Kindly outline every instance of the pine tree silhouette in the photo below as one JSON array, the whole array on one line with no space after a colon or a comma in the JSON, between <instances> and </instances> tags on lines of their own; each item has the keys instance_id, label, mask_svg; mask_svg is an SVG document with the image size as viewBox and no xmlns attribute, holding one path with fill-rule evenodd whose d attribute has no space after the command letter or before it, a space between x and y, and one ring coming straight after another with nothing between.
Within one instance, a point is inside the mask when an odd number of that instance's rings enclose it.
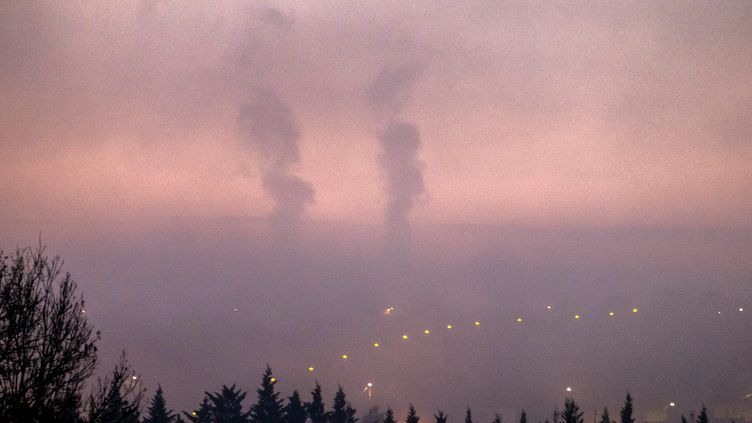
<instances>
[{"instance_id":1,"label":"pine tree silhouette","mask_svg":"<svg viewBox=\"0 0 752 423\"><path fill-rule=\"evenodd\" d=\"M198 409L191 412L182 412L191 423L212 423L212 407L211 403L209 399L208 393L205 393L205 396L203 400Z\"/></svg>"},{"instance_id":2,"label":"pine tree silhouette","mask_svg":"<svg viewBox=\"0 0 752 423\"><path fill-rule=\"evenodd\" d=\"M707 409L705 405L703 404L699 415L697 416L696 423L709 423L709 419L707 413Z\"/></svg>"},{"instance_id":3,"label":"pine tree silhouette","mask_svg":"<svg viewBox=\"0 0 752 423\"><path fill-rule=\"evenodd\" d=\"M256 423L278 423L282 421L283 411L282 402L279 397L279 393L275 392L274 385L276 381L273 377L271 368L267 365L266 369L262 377L262 382L261 386L257 391L257 402L251 408L250 412L251 422Z\"/></svg>"},{"instance_id":4,"label":"pine tree silhouette","mask_svg":"<svg viewBox=\"0 0 752 423\"><path fill-rule=\"evenodd\" d=\"M465 421L465 423L472 423L472 415L470 407L468 406L466 410Z\"/></svg>"},{"instance_id":5,"label":"pine tree silhouette","mask_svg":"<svg viewBox=\"0 0 752 423\"><path fill-rule=\"evenodd\" d=\"M207 393L211 404L210 408L211 416L213 422L232 423L246 423L249 414L242 411L243 407L242 402L245 398L247 394L233 385L231 387L223 386L220 393L211 394Z\"/></svg>"},{"instance_id":6,"label":"pine tree silhouette","mask_svg":"<svg viewBox=\"0 0 752 423\"><path fill-rule=\"evenodd\" d=\"M414 404L409 404L409 410L406 419L406 423L418 423L419 419L420 419L417 415L416 411L413 405Z\"/></svg>"},{"instance_id":7,"label":"pine tree silhouette","mask_svg":"<svg viewBox=\"0 0 752 423\"><path fill-rule=\"evenodd\" d=\"M311 402L305 403L305 408L309 418L311 419L311 423L327 423L327 414L326 414L321 391L321 387L317 381L314 389L311 393L312 398Z\"/></svg>"},{"instance_id":8,"label":"pine tree silhouette","mask_svg":"<svg viewBox=\"0 0 752 423\"><path fill-rule=\"evenodd\" d=\"M527 423L527 417L526 413L524 409L522 409L521 412L520 419L520 423Z\"/></svg>"},{"instance_id":9,"label":"pine tree silhouette","mask_svg":"<svg viewBox=\"0 0 752 423\"><path fill-rule=\"evenodd\" d=\"M502 423L502 417L497 413L496 413L492 422L493 423Z\"/></svg>"},{"instance_id":10,"label":"pine tree silhouette","mask_svg":"<svg viewBox=\"0 0 752 423\"><path fill-rule=\"evenodd\" d=\"M574 400L566 397L564 407L561 413L560 422L563 423L583 423L582 417L583 413L579 409Z\"/></svg>"},{"instance_id":11,"label":"pine tree silhouette","mask_svg":"<svg viewBox=\"0 0 752 423\"><path fill-rule=\"evenodd\" d=\"M392 411L391 407L387 407L384 418L383 423L396 423L394 416L393 409Z\"/></svg>"},{"instance_id":12,"label":"pine tree silhouette","mask_svg":"<svg viewBox=\"0 0 752 423\"><path fill-rule=\"evenodd\" d=\"M610 418L610 416L607 407L604 407L601 417L600 423L613 423Z\"/></svg>"},{"instance_id":13,"label":"pine tree silhouette","mask_svg":"<svg viewBox=\"0 0 752 423\"><path fill-rule=\"evenodd\" d=\"M633 417L633 401L631 396L629 392L627 392L624 404L620 412L620 423L633 423L636 421Z\"/></svg>"},{"instance_id":14,"label":"pine tree silhouette","mask_svg":"<svg viewBox=\"0 0 752 423\"><path fill-rule=\"evenodd\" d=\"M439 410L438 409L438 414L436 414L434 415L435 419L435 423L447 423L448 415L446 415L443 411Z\"/></svg>"},{"instance_id":15,"label":"pine tree silhouette","mask_svg":"<svg viewBox=\"0 0 752 423\"><path fill-rule=\"evenodd\" d=\"M176 421L177 417L172 410L168 410L166 407L166 402L164 398L163 391L160 385L158 385L154 398L151 400L150 404L147 408L147 416L144 418L143 423L172 423Z\"/></svg>"},{"instance_id":16,"label":"pine tree silhouette","mask_svg":"<svg viewBox=\"0 0 752 423\"><path fill-rule=\"evenodd\" d=\"M687 419L684 415L681 415L681 423L689 423Z\"/></svg>"},{"instance_id":17,"label":"pine tree silhouette","mask_svg":"<svg viewBox=\"0 0 752 423\"><path fill-rule=\"evenodd\" d=\"M366 415L362 417L361 422L364 423L382 423L384 419L384 413L380 412L379 407L377 406L373 406L368 410Z\"/></svg>"},{"instance_id":18,"label":"pine tree silhouette","mask_svg":"<svg viewBox=\"0 0 752 423\"><path fill-rule=\"evenodd\" d=\"M347 419L346 407L348 405L345 394L342 387L338 385L338 389L333 400L332 411L328 413L329 418L329 422L334 423L346 423Z\"/></svg>"},{"instance_id":19,"label":"pine tree silhouette","mask_svg":"<svg viewBox=\"0 0 752 423\"><path fill-rule=\"evenodd\" d=\"M307 418L307 414L304 406L297 390L295 390L292 395L288 399L287 404L284 409L284 419L285 423L305 423Z\"/></svg>"},{"instance_id":20,"label":"pine tree silhouette","mask_svg":"<svg viewBox=\"0 0 752 423\"><path fill-rule=\"evenodd\" d=\"M345 409L346 417L347 415L346 423L356 423L358 420L358 418L354 416L356 415L356 410L352 407L350 403L348 402Z\"/></svg>"}]
</instances>

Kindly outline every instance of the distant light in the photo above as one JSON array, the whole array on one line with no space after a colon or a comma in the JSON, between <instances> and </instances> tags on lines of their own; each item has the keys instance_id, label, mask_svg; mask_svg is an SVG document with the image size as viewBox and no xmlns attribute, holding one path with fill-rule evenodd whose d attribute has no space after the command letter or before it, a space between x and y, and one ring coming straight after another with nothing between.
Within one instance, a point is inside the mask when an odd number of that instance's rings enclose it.
<instances>
[{"instance_id":1,"label":"distant light","mask_svg":"<svg viewBox=\"0 0 752 423\"><path fill-rule=\"evenodd\" d=\"M549 311L550 309L551 311L552 307L551 305L547 305L546 307Z\"/></svg>"},{"instance_id":2,"label":"distant light","mask_svg":"<svg viewBox=\"0 0 752 423\"><path fill-rule=\"evenodd\" d=\"M675 407L676 403L675 405L675 402L670 402L669 405L671 407Z\"/></svg>"},{"instance_id":3,"label":"distant light","mask_svg":"<svg viewBox=\"0 0 752 423\"><path fill-rule=\"evenodd\" d=\"M480 326L480 321L475 321L474 324L476 326Z\"/></svg>"},{"instance_id":4,"label":"distant light","mask_svg":"<svg viewBox=\"0 0 752 423\"><path fill-rule=\"evenodd\" d=\"M193 416L197 416L198 415L196 411L192 411L191 415Z\"/></svg>"},{"instance_id":5,"label":"distant light","mask_svg":"<svg viewBox=\"0 0 752 423\"><path fill-rule=\"evenodd\" d=\"M633 313L637 313L638 312L638 308L633 308L632 311Z\"/></svg>"},{"instance_id":6,"label":"distant light","mask_svg":"<svg viewBox=\"0 0 752 423\"><path fill-rule=\"evenodd\" d=\"M451 330L453 327L454 326L450 324L446 326L447 329Z\"/></svg>"},{"instance_id":7,"label":"distant light","mask_svg":"<svg viewBox=\"0 0 752 423\"><path fill-rule=\"evenodd\" d=\"M517 317L516 320L517 323L522 323L523 321L522 317Z\"/></svg>"},{"instance_id":8,"label":"distant light","mask_svg":"<svg viewBox=\"0 0 752 423\"><path fill-rule=\"evenodd\" d=\"M425 329L424 332L424 334L430 334L430 330L429 329Z\"/></svg>"},{"instance_id":9,"label":"distant light","mask_svg":"<svg viewBox=\"0 0 752 423\"><path fill-rule=\"evenodd\" d=\"M578 314L576 314L575 316L574 314L574 319L579 319L582 317Z\"/></svg>"},{"instance_id":10,"label":"distant light","mask_svg":"<svg viewBox=\"0 0 752 423\"><path fill-rule=\"evenodd\" d=\"M387 316L390 316L394 310L394 307L391 306L384 309L383 314Z\"/></svg>"},{"instance_id":11,"label":"distant light","mask_svg":"<svg viewBox=\"0 0 752 423\"><path fill-rule=\"evenodd\" d=\"M368 382L367 385L369 387L373 387L373 384L370 382Z\"/></svg>"},{"instance_id":12,"label":"distant light","mask_svg":"<svg viewBox=\"0 0 752 423\"><path fill-rule=\"evenodd\" d=\"M348 359L348 355L346 354L344 354L340 357L343 359Z\"/></svg>"},{"instance_id":13,"label":"distant light","mask_svg":"<svg viewBox=\"0 0 752 423\"><path fill-rule=\"evenodd\" d=\"M566 392L572 392L572 388L570 387L566 387Z\"/></svg>"},{"instance_id":14,"label":"distant light","mask_svg":"<svg viewBox=\"0 0 752 423\"><path fill-rule=\"evenodd\" d=\"M743 312L745 310L741 307L737 310L739 310L739 312Z\"/></svg>"},{"instance_id":15,"label":"distant light","mask_svg":"<svg viewBox=\"0 0 752 423\"><path fill-rule=\"evenodd\" d=\"M278 380L274 377L271 377L270 380L271 383L274 383Z\"/></svg>"},{"instance_id":16,"label":"distant light","mask_svg":"<svg viewBox=\"0 0 752 423\"><path fill-rule=\"evenodd\" d=\"M315 369L314 367L309 367L308 370L309 372L313 372Z\"/></svg>"},{"instance_id":17,"label":"distant light","mask_svg":"<svg viewBox=\"0 0 752 423\"><path fill-rule=\"evenodd\" d=\"M233 311L237 312L238 310L238 308L233 308Z\"/></svg>"},{"instance_id":18,"label":"distant light","mask_svg":"<svg viewBox=\"0 0 752 423\"><path fill-rule=\"evenodd\" d=\"M407 334L403 334L402 337L403 340L407 340L408 339L408 335Z\"/></svg>"},{"instance_id":19,"label":"distant light","mask_svg":"<svg viewBox=\"0 0 752 423\"><path fill-rule=\"evenodd\" d=\"M380 345L378 342L374 342L376 343L373 343L373 347L377 348L381 346Z\"/></svg>"},{"instance_id":20,"label":"distant light","mask_svg":"<svg viewBox=\"0 0 752 423\"><path fill-rule=\"evenodd\" d=\"M720 315L722 314L721 311L717 311L717 314Z\"/></svg>"},{"instance_id":21,"label":"distant light","mask_svg":"<svg viewBox=\"0 0 752 423\"><path fill-rule=\"evenodd\" d=\"M133 375L135 376L132 376L132 380L137 380L138 379L137 376Z\"/></svg>"},{"instance_id":22,"label":"distant light","mask_svg":"<svg viewBox=\"0 0 752 423\"><path fill-rule=\"evenodd\" d=\"M81 312L82 314L86 314L86 310L82 309ZM740 310L741 312L741 309Z\"/></svg>"},{"instance_id":23,"label":"distant light","mask_svg":"<svg viewBox=\"0 0 752 423\"><path fill-rule=\"evenodd\" d=\"M616 314L612 311L610 313L609 311L609 316L612 317Z\"/></svg>"}]
</instances>

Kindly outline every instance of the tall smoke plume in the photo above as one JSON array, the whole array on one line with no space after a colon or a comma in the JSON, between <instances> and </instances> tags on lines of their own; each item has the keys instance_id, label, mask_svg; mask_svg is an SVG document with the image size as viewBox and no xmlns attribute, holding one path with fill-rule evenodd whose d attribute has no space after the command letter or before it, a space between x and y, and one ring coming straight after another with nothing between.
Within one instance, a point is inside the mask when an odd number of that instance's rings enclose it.
<instances>
[{"instance_id":1,"label":"tall smoke plume","mask_svg":"<svg viewBox=\"0 0 752 423\"><path fill-rule=\"evenodd\" d=\"M416 203L425 191L425 186L422 171L422 164L418 157L421 141L418 127L401 116L402 109L410 100L412 89L419 75L419 68L414 65L407 65L396 68L388 68L383 70L372 85L368 94L369 104L377 115L381 125L377 135L380 148L378 162L385 179L385 191L387 195L387 203L385 211L386 241L386 255L405 264L409 260L411 233L409 216Z\"/></svg>"},{"instance_id":2,"label":"tall smoke plume","mask_svg":"<svg viewBox=\"0 0 752 423\"><path fill-rule=\"evenodd\" d=\"M274 199L274 208L271 215L271 221L278 237L287 239L293 236L306 207L314 203L314 191L310 183L291 173L291 167L300 161L298 141L302 135L295 119L294 112L276 92L266 89L257 89L250 102L241 106L238 119L242 140L261 158L263 175L262 179L263 189Z\"/></svg>"}]
</instances>

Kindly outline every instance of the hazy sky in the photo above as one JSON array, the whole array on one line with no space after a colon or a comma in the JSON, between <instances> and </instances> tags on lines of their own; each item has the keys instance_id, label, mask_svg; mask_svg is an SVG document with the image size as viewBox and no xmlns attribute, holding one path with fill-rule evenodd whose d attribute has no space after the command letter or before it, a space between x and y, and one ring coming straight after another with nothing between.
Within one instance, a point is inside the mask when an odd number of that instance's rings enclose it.
<instances>
[{"instance_id":1,"label":"hazy sky","mask_svg":"<svg viewBox=\"0 0 752 423\"><path fill-rule=\"evenodd\" d=\"M659 419L669 398L680 402L686 411L704 401L733 412L750 412L752 401L740 399L752 390L751 313L732 312L752 302L752 2L619 2L597 3L459 1L181 2L146 0L139 2L2 2L0 15L0 249L36 243L40 231L51 252L62 254L85 292L92 321L103 330L103 361L111 360L125 347L150 388L160 381L174 407L185 409L199 402L203 391L236 382L252 390L267 361L280 371L283 390L310 388L309 364L323 370L317 376L331 394L339 381L363 410L370 404L357 392L372 378L377 385L374 403L403 407L412 399L426 417L442 406L458 419L465 405L474 405L485 420L496 407L512 419L524 405L540 420L563 398L563 387L576 384L575 397L590 408L617 404L626 388L635 391L644 418ZM434 340L343 364L336 358L351 345L370 345L372 338L483 318L482 330ZM599 317L572 324L572 312L603 314L612 307L627 310L638 304L644 312L614 327ZM399 313L386 321L379 310L397 304ZM521 314L530 315L525 332L512 323Z\"/></svg>"}]
</instances>

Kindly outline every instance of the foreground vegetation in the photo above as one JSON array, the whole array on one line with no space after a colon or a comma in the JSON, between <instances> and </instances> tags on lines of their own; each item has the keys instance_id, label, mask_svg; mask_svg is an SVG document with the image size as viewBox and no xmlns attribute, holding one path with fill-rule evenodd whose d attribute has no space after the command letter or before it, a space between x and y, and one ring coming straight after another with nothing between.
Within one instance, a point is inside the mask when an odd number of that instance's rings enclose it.
<instances>
[{"instance_id":1,"label":"foreground vegetation","mask_svg":"<svg viewBox=\"0 0 752 423\"><path fill-rule=\"evenodd\" d=\"M87 322L83 298L77 294L75 283L69 275L62 272L62 262L58 257L50 258L41 247L34 249L19 249L12 256L0 254L0 423L175 423L179 422L212 423L396 423L393 410L388 408L382 413L375 407L359 418L341 387L337 390L330 408L326 408L320 385L316 385L305 402L297 391L284 400L275 389L275 380L269 367L264 372L255 403L248 408L243 403L248 394L233 386L223 386L219 392L207 393L196 409L188 412L176 413L167 407L163 391L160 386L144 410L142 406L145 391L129 365L124 353L108 377L99 380L88 394L84 396L84 387L97 367L97 342L101 336ZM583 423L582 413L573 399L566 399L562 409L555 412L547 423ZM634 423L632 398L627 394L618 423ZM708 423L708 416L704 405L696 421L690 422L682 415L682 423ZM411 404L404 423L419 423L420 418ZM437 423L447 423L448 415L438 410L433 416ZM615 423L604 408L599 423ZM473 423L472 411L468 407L464 417L465 423ZM527 423L527 414L522 409L518 423ZM503 423L497 414L492 423Z\"/></svg>"}]
</instances>

